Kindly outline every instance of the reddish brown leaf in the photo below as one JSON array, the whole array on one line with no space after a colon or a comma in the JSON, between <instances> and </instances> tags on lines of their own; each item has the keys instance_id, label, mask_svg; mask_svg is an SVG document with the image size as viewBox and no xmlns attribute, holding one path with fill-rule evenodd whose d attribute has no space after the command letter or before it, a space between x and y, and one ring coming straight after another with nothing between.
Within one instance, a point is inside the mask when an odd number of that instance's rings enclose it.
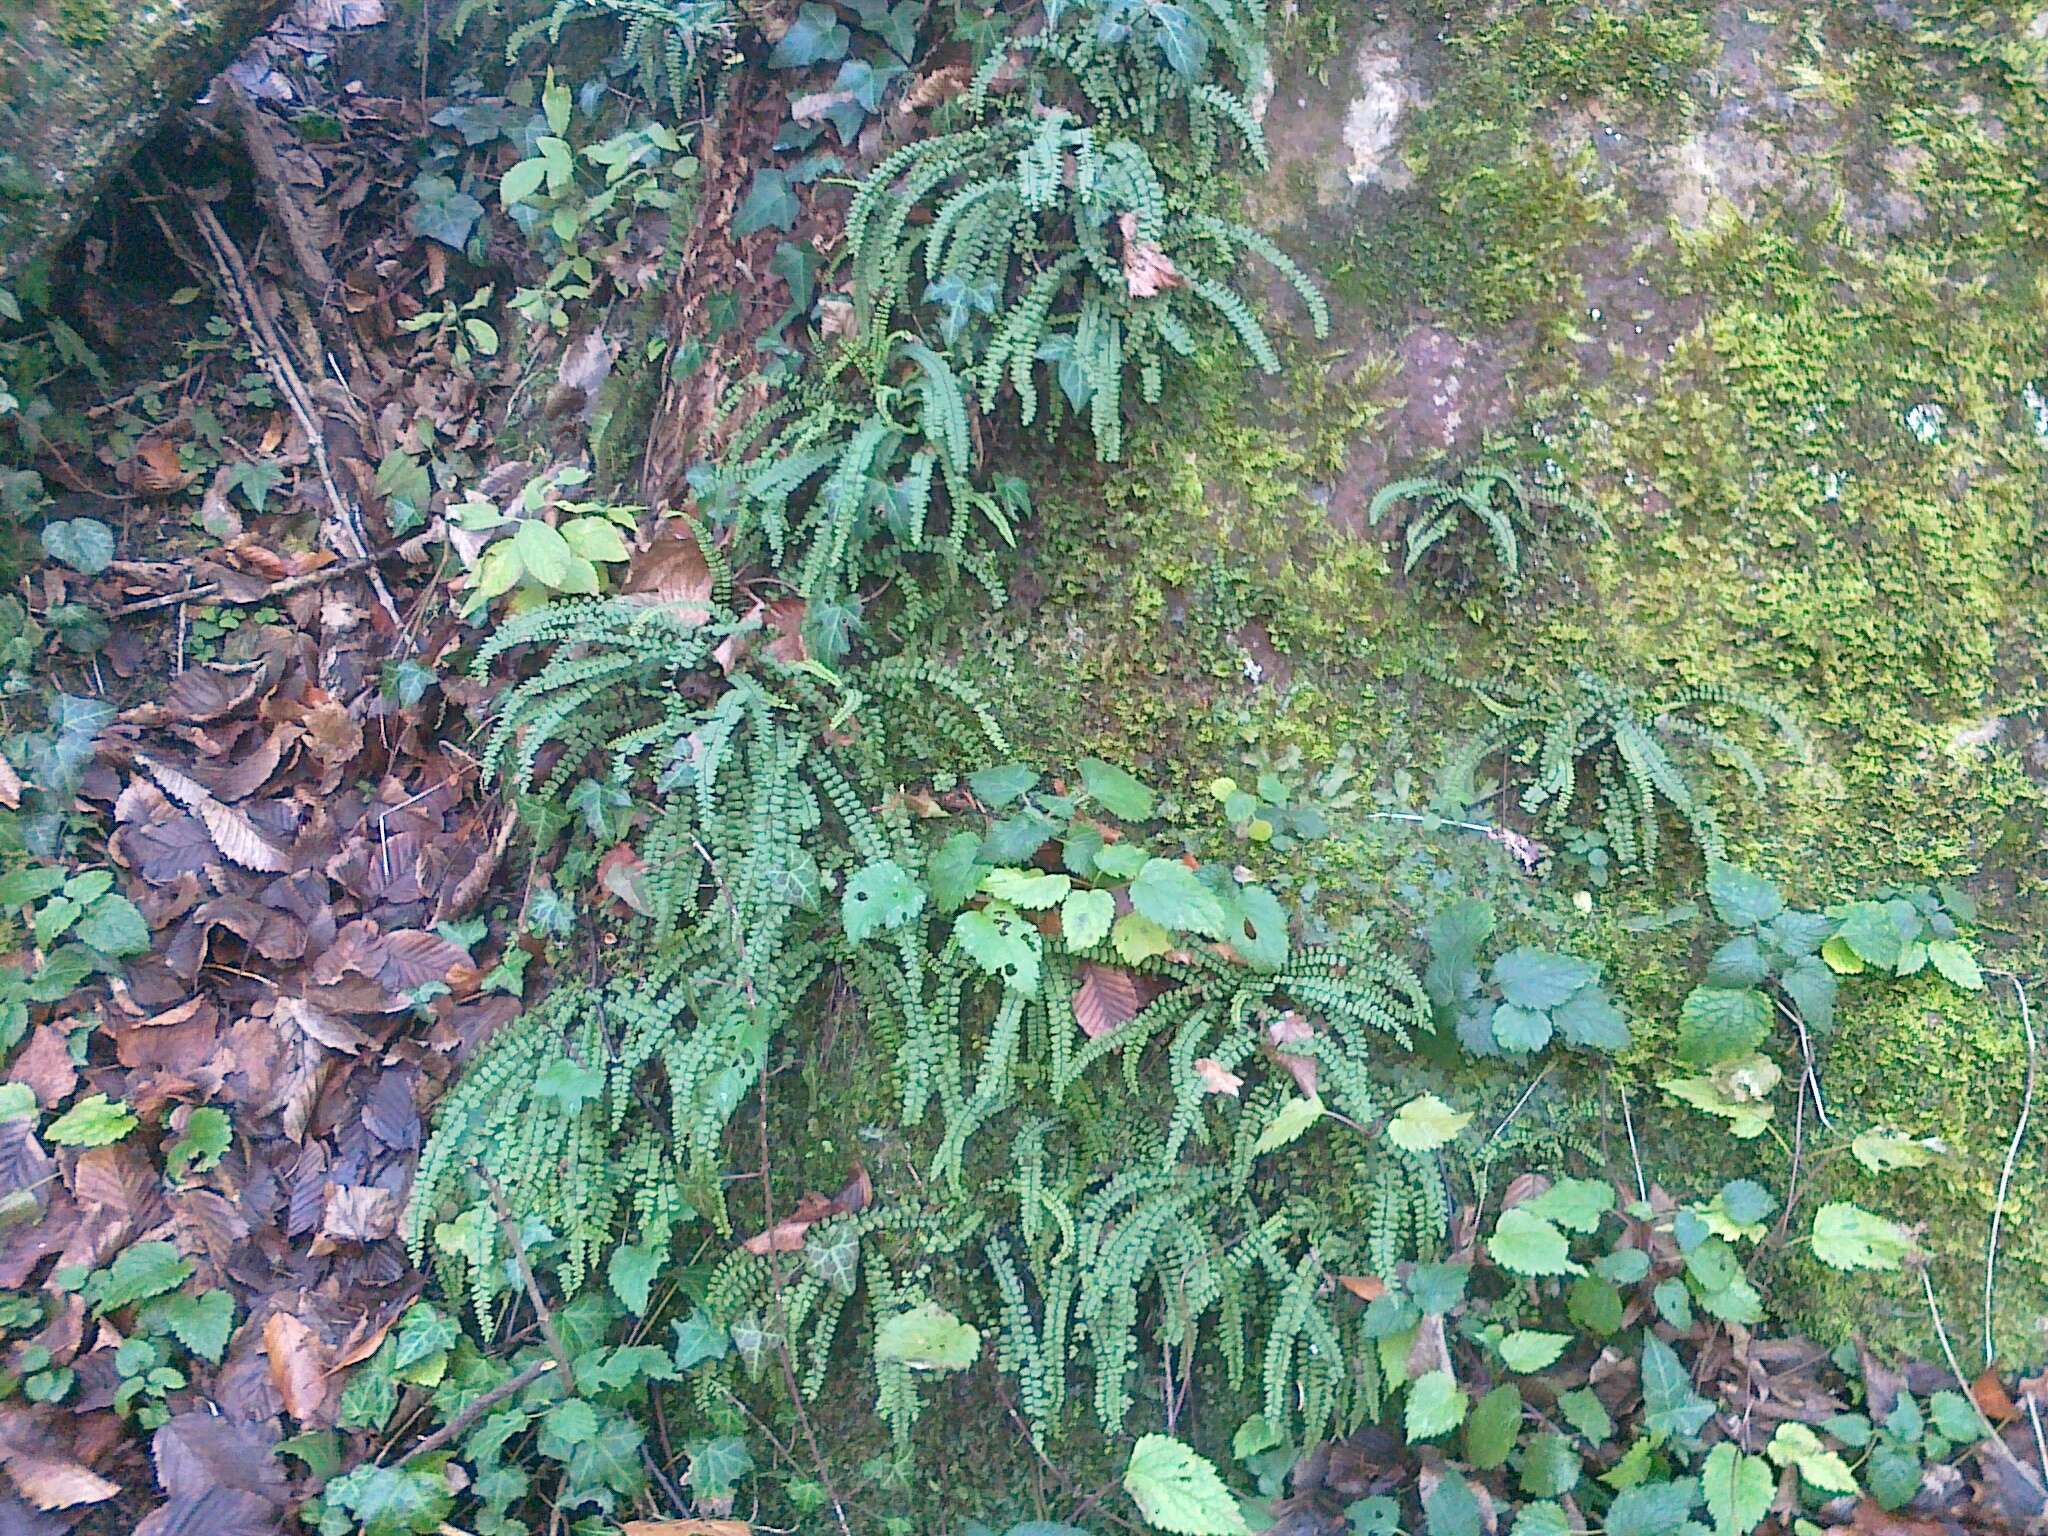
<instances>
[{"instance_id":1,"label":"reddish brown leaf","mask_svg":"<svg viewBox=\"0 0 2048 1536\"><path fill-rule=\"evenodd\" d=\"M1270 1022L1268 1029L1269 1040L1276 1047L1282 1047L1309 1039L1313 1033L1313 1025L1296 1013L1289 1009ZM1313 1097L1317 1094L1318 1064L1314 1057L1291 1054L1283 1049L1275 1052L1280 1063L1291 1075L1304 1096Z\"/></svg>"},{"instance_id":2,"label":"reddish brown leaf","mask_svg":"<svg viewBox=\"0 0 2048 1536\"><path fill-rule=\"evenodd\" d=\"M1076 1020L1087 1037L1098 1038L1115 1030L1135 1016L1140 1007L1137 977L1131 972L1091 962L1081 964L1081 981L1074 994L1073 1009Z\"/></svg>"},{"instance_id":3,"label":"reddish brown leaf","mask_svg":"<svg viewBox=\"0 0 2048 1536\"><path fill-rule=\"evenodd\" d=\"M1385 1281L1374 1275L1340 1275L1338 1279L1341 1286L1361 1300L1370 1303L1385 1294L1388 1288Z\"/></svg>"},{"instance_id":4,"label":"reddish brown leaf","mask_svg":"<svg viewBox=\"0 0 2048 1536\"><path fill-rule=\"evenodd\" d=\"M439 935L423 930L401 930L386 934L384 949L386 960L379 978L394 992L409 993L428 983L445 981L453 970L467 959L461 950Z\"/></svg>"},{"instance_id":5,"label":"reddish brown leaf","mask_svg":"<svg viewBox=\"0 0 2048 1536\"><path fill-rule=\"evenodd\" d=\"M130 468L132 483L145 494L155 496L173 495L187 488L197 477L183 467L175 444L161 437L146 438L137 444Z\"/></svg>"},{"instance_id":6,"label":"reddish brown leaf","mask_svg":"<svg viewBox=\"0 0 2048 1536\"><path fill-rule=\"evenodd\" d=\"M708 623L715 584L709 565L688 525L675 518L663 522L648 549L634 556L623 588L626 594L642 601L671 607L681 622L692 624Z\"/></svg>"},{"instance_id":7,"label":"reddish brown leaf","mask_svg":"<svg viewBox=\"0 0 2048 1536\"><path fill-rule=\"evenodd\" d=\"M755 1528L745 1521L724 1519L664 1519L647 1521L626 1521L622 1528L625 1536L750 1536Z\"/></svg>"},{"instance_id":8,"label":"reddish brown leaf","mask_svg":"<svg viewBox=\"0 0 2048 1536\"><path fill-rule=\"evenodd\" d=\"M18 1052L7 1073L8 1080L29 1086L45 1109L52 1108L70 1096L79 1078L64 1033L53 1026L46 1024L36 1029L25 1046Z\"/></svg>"},{"instance_id":9,"label":"reddish brown leaf","mask_svg":"<svg viewBox=\"0 0 2048 1536\"><path fill-rule=\"evenodd\" d=\"M270 1379L288 1413L303 1424L320 1419L325 1398L330 1362L328 1352L315 1331L290 1312L274 1312L263 1329Z\"/></svg>"},{"instance_id":10,"label":"reddish brown leaf","mask_svg":"<svg viewBox=\"0 0 2048 1536\"><path fill-rule=\"evenodd\" d=\"M1987 1369L1972 1384L1971 1393L1979 1410L1989 1419L1998 1424L2018 1416L2019 1409L1994 1371Z\"/></svg>"},{"instance_id":11,"label":"reddish brown leaf","mask_svg":"<svg viewBox=\"0 0 2048 1536\"><path fill-rule=\"evenodd\" d=\"M1194 1069L1208 1093L1236 1097L1243 1086L1243 1078L1227 1069L1213 1057L1201 1057L1192 1062Z\"/></svg>"},{"instance_id":12,"label":"reddish brown leaf","mask_svg":"<svg viewBox=\"0 0 2048 1536\"><path fill-rule=\"evenodd\" d=\"M1122 265L1129 294L1135 298L1149 298L1167 290L1184 286L1187 280L1174 263L1157 244L1139 238L1137 213L1125 212L1119 216L1118 222L1123 241Z\"/></svg>"},{"instance_id":13,"label":"reddish brown leaf","mask_svg":"<svg viewBox=\"0 0 2048 1536\"><path fill-rule=\"evenodd\" d=\"M597 871L600 887L633 911L643 916L652 915L652 902L644 862L630 845L621 843L608 850L600 860Z\"/></svg>"}]
</instances>

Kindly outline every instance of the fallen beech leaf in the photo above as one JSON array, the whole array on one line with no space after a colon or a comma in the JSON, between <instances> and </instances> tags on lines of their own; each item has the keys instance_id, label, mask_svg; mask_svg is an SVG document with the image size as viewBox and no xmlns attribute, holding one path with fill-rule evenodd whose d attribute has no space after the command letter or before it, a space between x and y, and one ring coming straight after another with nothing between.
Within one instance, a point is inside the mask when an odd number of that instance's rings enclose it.
<instances>
[{"instance_id":1,"label":"fallen beech leaf","mask_svg":"<svg viewBox=\"0 0 2048 1536\"><path fill-rule=\"evenodd\" d=\"M1340 1275L1338 1279L1341 1286L1361 1300L1369 1303L1384 1295L1388 1288L1386 1282L1374 1275Z\"/></svg>"},{"instance_id":2,"label":"fallen beech leaf","mask_svg":"<svg viewBox=\"0 0 2048 1536\"><path fill-rule=\"evenodd\" d=\"M687 524L671 518L663 523L648 548L633 558L624 587L625 594L639 601L657 603L672 608L680 622L698 625L709 621L715 581L697 540Z\"/></svg>"},{"instance_id":3,"label":"fallen beech leaf","mask_svg":"<svg viewBox=\"0 0 2048 1536\"><path fill-rule=\"evenodd\" d=\"M796 1209L788 1216L776 1222L772 1227L745 1240L742 1247L752 1255L765 1256L771 1253L799 1251L803 1246L804 1236L809 1227L825 1217L836 1213L835 1202L814 1191L809 1191L800 1197Z\"/></svg>"},{"instance_id":4,"label":"fallen beech leaf","mask_svg":"<svg viewBox=\"0 0 2048 1536\"><path fill-rule=\"evenodd\" d=\"M718 1519L666 1519L650 1521L626 1521L622 1528L625 1536L750 1536L755 1527L745 1521Z\"/></svg>"},{"instance_id":5,"label":"fallen beech leaf","mask_svg":"<svg viewBox=\"0 0 2048 1536\"><path fill-rule=\"evenodd\" d=\"M43 1510L62 1509L105 1500L120 1492L120 1486L99 1476L80 1464L65 1459L29 1454L16 1454L6 1458L4 1464L18 1489L28 1501Z\"/></svg>"},{"instance_id":6,"label":"fallen beech leaf","mask_svg":"<svg viewBox=\"0 0 2048 1536\"><path fill-rule=\"evenodd\" d=\"M1131 972L1085 961L1081 967L1082 979L1073 996L1073 1010L1077 1023L1089 1038L1098 1038L1120 1027L1136 1015L1140 1007L1137 977Z\"/></svg>"},{"instance_id":7,"label":"fallen beech leaf","mask_svg":"<svg viewBox=\"0 0 2048 1536\"><path fill-rule=\"evenodd\" d=\"M1146 298L1185 285L1186 279L1158 245L1139 239L1137 215L1132 211L1119 215L1118 223L1123 239L1123 270L1129 294L1135 298Z\"/></svg>"},{"instance_id":8,"label":"fallen beech leaf","mask_svg":"<svg viewBox=\"0 0 2048 1536\"><path fill-rule=\"evenodd\" d=\"M195 474L182 466L176 446L165 438L148 438L137 445L134 457L133 482L145 495L168 496L183 490L193 482Z\"/></svg>"},{"instance_id":9,"label":"fallen beech leaf","mask_svg":"<svg viewBox=\"0 0 2048 1536\"><path fill-rule=\"evenodd\" d=\"M347 1186L330 1182L325 1187L322 1220L312 1250L314 1254L330 1253L343 1244L366 1245L390 1236L395 1232L400 1209L396 1193L376 1186Z\"/></svg>"},{"instance_id":10,"label":"fallen beech leaf","mask_svg":"<svg viewBox=\"0 0 2048 1536\"><path fill-rule=\"evenodd\" d=\"M1268 1025L1268 1036L1274 1046L1281 1047L1309 1039L1314 1032L1310 1023L1292 1010L1286 1010ZM1292 1054L1280 1049L1277 1053L1281 1065L1290 1073L1304 1097L1316 1097L1318 1084L1318 1064L1315 1058Z\"/></svg>"},{"instance_id":11,"label":"fallen beech leaf","mask_svg":"<svg viewBox=\"0 0 2048 1536\"><path fill-rule=\"evenodd\" d=\"M1510 1209L1522 1203L1539 1197L1551 1188L1552 1182L1547 1176L1536 1173L1523 1173L1511 1180L1503 1193L1502 1210Z\"/></svg>"},{"instance_id":12,"label":"fallen beech leaf","mask_svg":"<svg viewBox=\"0 0 2048 1536\"><path fill-rule=\"evenodd\" d=\"M1990 1370L1985 1370L1972 1385L1971 1394L1979 1410L1989 1419L1995 1422L2004 1422L2017 1416L2019 1409L1996 1374Z\"/></svg>"},{"instance_id":13,"label":"fallen beech leaf","mask_svg":"<svg viewBox=\"0 0 2048 1536\"><path fill-rule=\"evenodd\" d=\"M1242 1077L1230 1071L1213 1057L1203 1057L1195 1059L1193 1066L1206 1091L1215 1094L1236 1097L1243 1085Z\"/></svg>"},{"instance_id":14,"label":"fallen beech leaf","mask_svg":"<svg viewBox=\"0 0 2048 1536\"><path fill-rule=\"evenodd\" d=\"M65 1034L50 1024L39 1026L8 1068L7 1079L28 1086L45 1109L53 1108L71 1095L79 1079Z\"/></svg>"},{"instance_id":15,"label":"fallen beech leaf","mask_svg":"<svg viewBox=\"0 0 2048 1536\"><path fill-rule=\"evenodd\" d=\"M303 1424L319 1418L326 1394L329 1365L326 1348L317 1334L297 1317L289 1312L275 1312L265 1324L264 1339L271 1381L289 1414Z\"/></svg>"},{"instance_id":16,"label":"fallen beech leaf","mask_svg":"<svg viewBox=\"0 0 2048 1536\"><path fill-rule=\"evenodd\" d=\"M233 864L261 873L284 873L292 867L286 853L265 840L245 813L222 803L194 779L144 753L137 753L134 760L149 772L166 794L200 819L221 855Z\"/></svg>"}]
</instances>

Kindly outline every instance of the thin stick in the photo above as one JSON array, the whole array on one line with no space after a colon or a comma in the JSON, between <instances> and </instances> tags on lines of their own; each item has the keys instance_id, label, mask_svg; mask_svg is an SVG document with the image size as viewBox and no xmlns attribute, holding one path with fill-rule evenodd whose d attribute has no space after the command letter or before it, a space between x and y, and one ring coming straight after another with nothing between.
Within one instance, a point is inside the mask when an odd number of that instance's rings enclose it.
<instances>
[{"instance_id":1,"label":"thin stick","mask_svg":"<svg viewBox=\"0 0 2048 1536\"><path fill-rule=\"evenodd\" d=\"M2037 1049L2027 996L2020 978L2015 974L2007 974L2018 1001L2027 1054L2027 1062L2022 1104L1998 1183L1986 1254L1982 1320L1984 1361L1987 1368L1994 1363L1993 1314L1995 1295L1995 1270L2003 1216L2016 1163L2030 1119L2037 1074Z\"/></svg>"},{"instance_id":2,"label":"thin stick","mask_svg":"<svg viewBox=\"0 0 2048 1536\"><path fill-rule=\"evenodd\" d=\"M1976 1397L1969 1381L1963 1374L1939 1311L1929 1269L1923 1264L1920 1268L1924 1291L1933 1324L1946 1361L1963 1397L1976 1409ZM2038 1489L2043 1486L2028 1467L2022 1464L1981 1410L1977 1409L1978 1415L1989 1432L1979 1444L1990 1444L2020 1477Z\"/></svg>"},{"instance_id":3,"label":"thin stick","mask_svg":"<svg viewBox=\"0 0 2048 1536\"><path fill-rule=\"evenodd\" d=\"M534 1362L506 1381L474 1400L438 1430L426 1437L396 1464L402 1467L457 1439L497 1404L523 1390L544 1375L559 1368L556 1359L545 1359Z\"/></svg>"},{"instance_id":4,"label":"thin stick","mask_svg":"<svg viewBox=\"0 0 2048 1536\"><path fill-rule=\"evenodd\" d=\"M200 583L182 590L132 602L108 611L106 618L121 618L171 607L188 602L204 600L223 605L256 605L303 590L320 586L363 570L396 551L387 549L367 557L333 563L314 571L275 582L253 597L242 598L222 593L218 582Z\"/></svg>"},{"instance_id":5,"label":"thin stick","mask_svg":"<svg viewBox=\"0 0 2048 1536\"><path fill-rule=\"evenodd\" d=\"M2038 1401L2033 1394L2027 1393L2025 1398L2044 1479L2048 1483L2048 1437L2044 1437L2042 1422Z\"/></svg>"},{"instance_id":6,"label":"thin stick","mask_svg":"<svg viewBox=\"0 0 2048 1536\"><path fill-rule=\"evenodd\" d=\"M1802 1014L1783 1000L1774 996L1773 1000L1781 1013L1794 1024L1801 1046L1806 1084L1811 1093L1816 1109L1817 1117L1823 1129L1832 1130L1818 1080L1814 1055L1806 1024Z\"/></svg>"},{"instance_id":7,"label":"thin stick","mask_svg":"<svg viewBox=\"0 0 2048 1536\"><path fill-rule=\"evenodd\" d=\"M552 1316L527 1257L523 1239L500 1182L479 1160L474 1166L489 1191L501 1230L510 1248L529 1299L537 1314L537 1320L544 1342L562 1371L565 1393L574 1396L576 1389L570 1357L553 1321Z\"/></svg>"},{"instance_id":8,"label":"thin stick","mask_svg":"<svg viewBox=\"0 0 2048 1536\"><path fill-rule=\"evenodd\" d=\"M1647 1202L1647 1187L1635 1131L1633 1125L1630 1101L1625 1088L1619 1088L1619 1092L1624 1113L1624 1119L1639 1197L1642 1201Z\"/></svg>"}]
</instances>

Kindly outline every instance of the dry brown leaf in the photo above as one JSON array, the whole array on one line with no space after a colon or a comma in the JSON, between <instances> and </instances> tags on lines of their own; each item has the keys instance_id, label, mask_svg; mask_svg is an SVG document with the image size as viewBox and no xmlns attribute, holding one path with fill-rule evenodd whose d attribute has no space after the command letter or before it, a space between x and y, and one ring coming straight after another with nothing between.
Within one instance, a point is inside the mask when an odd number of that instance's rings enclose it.
<instances>
[{"instance_id":1,"label":"dry brown leaf","mask_svg":"<svg viewBox=\"0 0 2048 1536\"><path fill-rule=\"evenodd\" d=\"M755 1527L744 1521L720 1519L665 1519L649 1521L626 1521L622 1528L624 1536L750 1536Z\"/></svg>"},{"instance_id":2,"label":"dry brown leaf","mask_svg":"<svg viewBox=\"0 0 2048 1536\"><path fill-rule=\"evenodd\" d=\"M136 446L132 468L133 484L147 495L166 496L178 493L194 482L195 474L183 467L175 444L161 437L145 439Z\"/></svg>"},{"instance_id":3,"label":"dry brown leaf","mask_svg":"<svg viewBox=\"0 0 2048 1536\"><path fill-rule=\"evenodd\" d=\"M261 873L283 873L293 867L286 853L265 840L245 813L222 803L194 779L146 754L137 752L134 759L149 772L166 794L201 819L221 856L238 866Z\"/></svg>"},{"instance_id":4,"label":"dry brown leaf","mask_svg":"<svg viewBox=\"0 0 2048 1536\"><path fill-rule=\"evenodd\" d=\"M265 1325L264 1338L270 1378L287 1412L304 1425L320 1417L326 1395L329 1366L328 1352L316 1332L290 1312L275 1312Z\"/></svg>"},{"instance_id":5,"label":"dry brown leaf","mask_svg":"<svg viewBox=\"0 0 2048 1536\"><path fill-rule=\"evenodd\" d=\"M0 805L8 809L18 809L24 788L23 782L11 763L4 756L0 756Z\"/></svg>"},{"instance_id":6,"label":"dry brown leaf","mask_svg":"<svg viewBox=\"0 0 2048 1536\"><path fill-rule=\"evenodd\" d=\"M70 1096L79 1078L65 1034L52 1025L44 1024L37 1028L26 1045L19 1051L7 1072L8 1080L29 1086L45 1109L52 1108Z\"/></svg>"},{"instance_id":7,"label":"dry brown leaf","mask_svg":"<svg viewBox=\"0 0 2048 1536\"><path fill-rule=\"evenodd\" d=\"M682 623L701 624L709 621L715 583L708 563L689 525L675 518L663 522L649 547L633 558L623 590L630 597L671 607Z\"/></svg>"},{"instance_id":8,"label":"dry brown leaf","mask_svg":"<svg viewBox=\"0 0 2048 1536\"><path fill-rule=\"evenodd\" d=\"M346 1186L329 1181L325 1186L322 1219L312 1250L315 1255L330 1253L343 1244L366 1245L391 1236L395 1232L400 1210L396 1194L390 1190L372 1186Z\"/></svg>"},{"instance_id":9,"label":"dry brown leaf","mask_svg":"<svg viewBox=\"0 0 2048 1536\"><path fill-rule=\"evenodd\" d=\"M1385 1281L1374 1275L1340 1275L1338 1279L1341 1286L1361 1300L1369 1303L1386 1294L1388 1287Z\"/></svg>"},{"instance_id":10,"label":"dry brown leaf","mask_svg":"<svg viewBox=\"0 0 2048 1536\"><path fill-rule=\"evenodd\" d=\"M745 1240L742 1246L746 1251L757 1256L801 1250L808 1227L838 1211L834 1201L814 1191L808 1191L800 1197L794 1211L771 1227Z\"/></svg>"},{"instance_id":11,"label":"dry brown leaf","mask_svg":"<svg viewBox=\"0 0 2048 1536\"><path fill-rule=\"evenodd\" d=\"M1129 294L1135 298L1148 298L1168 290L1185 286L1186 279L1158 245L1139 239L1137 215L1132 211L1119 215L1119 228L1123 238L1122 265Z\"/></svg>"},{"instance_id":12,"label":"dry brown leaf","mask_svg":"<svg viewBox=\"0 0 2048 1536\"><path fill-rule=\"evenodd\" d=\"M1313 1026L1300 1015L1287 1009L1268 1025L1269 1039L1275 1047L1282 1047L1309 1039L1313 1033ZM1294 1054L1279 1049L1276 1053L1281 1064L1293 1078L1304 1096L1313 1097L1317 1095L1318 1063L1314 1057Z\"/></svg>"},{"instance_id":13,"label":"dry brown leaf","mask_svg":"<svg viewBox=\"0 0 2048 1536\"><path fill-rule=\"evenodd\" d=\"M1131 972L1085 961L1081 967L1082 979L1073 996L1073 1011L1077 1022L1087 1037L1098 1038L1120 1027L1136 1015L1140 1007L1137 977Z\"/></svg>"},{"instance_id":14,"label":"dry brown leaf","mask_svg":"<svg viewBox=\"0 0 2048 1536\"><path fill-rule=\"evenodd\" d=\"M1538 1197L1550 1189L1552 1182L1547 1176L1536 1173L1525 1173L1515 1177L1506 1188L1503 1195L1503 1211Z\"/></svg>"},{"instance_id":15,"label":"dry brown leaf","mask_svg":"<svg viewBox=\"0 0 2048 1536\"><path fill-rule=\"evenodd\" d=\"M1230 1071L1212 1056L1195 1059L1193 1066L1206 1091L1213 1094L1237 1097L1243 1085L1242 1077Z\"/></svg>"},{"instance_id":16,"label":"dry brown leaf","mask_svg":"<svg viewBox=\"0 0 2048 1536\"><path fill-rule=\"evenodd\" d=\"M2019 1409L1994 1371L1985 1370L1972 1385L1971 1394L1979 1410L1990 1420L2001 1423L2012 1419L2018 1415Z\"/></svg>"},{"instance_id":17,"label":"dry brown leaf","mask_svg":"<svg viewBox=\"0 0 2048 1536\"><path fill-rule=\"evenodd\" d=\"M24 1453L5 1457L4 1465L22 1495L38 1508L47 1510L67 1508L105 1500L120 1492L120 1487L79 1464L62 1458Z\"/></svg>"}]
</instances>

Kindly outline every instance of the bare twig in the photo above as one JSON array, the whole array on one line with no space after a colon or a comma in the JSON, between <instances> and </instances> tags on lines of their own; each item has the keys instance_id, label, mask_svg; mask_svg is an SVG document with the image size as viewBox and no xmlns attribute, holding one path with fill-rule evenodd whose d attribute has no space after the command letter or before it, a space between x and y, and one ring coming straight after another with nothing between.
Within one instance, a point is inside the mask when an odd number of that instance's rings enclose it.
<instances>
[{"instance_id":1,"label":"bare twig","mask_svg":"<svg viewBox=\"0 0 2048 1536\"><path fill-rule=\"evenodd\" d=\"M197 601L240 606L262 604L298 591L321 586L364 570L395 551L387 549L363 558L337 562L313 571L273 583L252 597L242 598L223 593L218 582L200 583L178 591L132 602L108 611L106 618L122 618Z\"/></svg>"},{"instance_id":2,"label":"bare twig","mask_svg":"<svg viewBox=\"0 0 2048 1536\"><path fill-rule=\"evenodd\" d=\"M225 79L227 95L239 123L248 159L256 177L260 197L274 220L309 292L318 299L333 281L332 272L319 245L312 234L277 155L276 146L262 112L230 74Z\"/></svg>"},{"instance_id":3,"label":"bare twig","mask_svg":"<svg viewBox=\"0 0 2048 1536\"><path fill-rule=\"evenodd\" d=\"M2026 1072L2021 1107L2004 1161L1997 1189L1986 1252L1982 1326L1984 1362L1987 1368L1994 1362L1993 1316L1997 1252L2010 1185L2030 1118L2037 1076L2037 1049L2028 1000L2022 981L2016 974L2005 973L2017 998L2026 1047Z\"/></svg>"},{"instance_id":4,"label":"bare twig","mask_svg":"<svg viewBox=\"0 0 2048 1536\"><path fill-rule=\"evenodd\" d=\"M1647 1203L1648 1191L1636 1135L1633 1124L1630 1101L1625 1087L1619 1090L1624 1116L1624 1120L1639 1198Z\"/></svg>"},{"instance_id":5,"label":"bare twig","mask_svg":"<svg viewBox=\"0 0 2048 1536\"><path fill-rule=\"evenodd\" d=\"M1941 1316L1928 1267L1922 1263L1920 1273L1931 1319L1945 1359L1963 1397L1976 1409L1976 1398L1970 1382L1963 1373ZM2002 1437L1983 1415L1981 1408L1977 1410L1988 1432L1980 1444L1989 1444L2022 1480L2040 1490L2048 1487L2025 1466L2005 1443Z\"/></svg>"},{"instance_id":6,"label":"bare twig","mask_svg":"<svg viewBox=\"0 0 2048 1536\"><path fill-rule=\"evenodd\" d=\"M479 1161L473 1166L487 1187L502 1232L508 1244L529 1299L535 1310L543 1340L562 1371L564 1390L572 1396L576 1390L573 1369L564 1343L554 1325L553 1318L527 1257L523 1237L498 1179Z\"/></svg>"},{"instance_id":7,"label":"bare twig","mask_svg":"<svg viewBox=\"0 0 2048 1536\"><path fill-rule=\"evenodd\" d=\"M499 1403L520 1392L544 1375L559 1368L556 1359L545 1359L532 1363L510 1378L471 1402L438 1430L426 1437L396 1464L403 1466L456 1440L476 1422Z\"/></svg>"},{"instance_id":8,"label":"bare twig","mask_svg":"<svg viewBox=\"0 0 2048 1536\"><path fill-rule=\"evenodd\" d=\"M1805 1083L1815 1105L1817 1117L1823 1129L1832 1129L1819 1083L1813 1050L1805 1021L1800 1011L1774 995L1773 1000L1779 1010L1794 1026L1799 1039L1802 1053Z\"/></svg>"}]
</instances>

